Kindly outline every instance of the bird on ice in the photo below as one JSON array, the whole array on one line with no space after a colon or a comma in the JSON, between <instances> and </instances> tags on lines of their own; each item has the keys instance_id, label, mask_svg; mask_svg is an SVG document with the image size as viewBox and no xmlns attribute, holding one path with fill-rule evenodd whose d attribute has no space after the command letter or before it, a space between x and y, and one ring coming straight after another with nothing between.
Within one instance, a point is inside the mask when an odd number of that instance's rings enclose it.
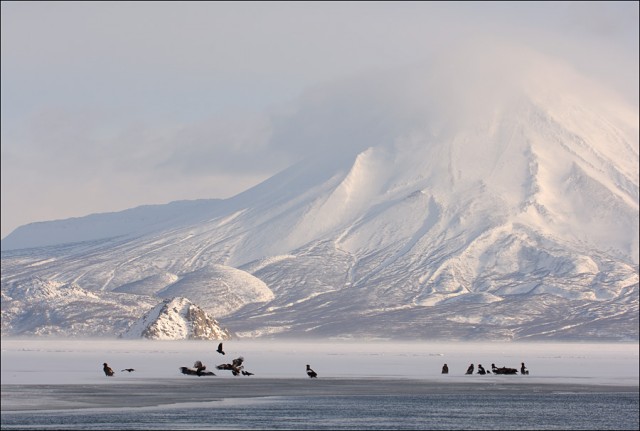
<instances>
[{"instance_id":1,"label":"bird on ice","mask_svg":"<svg viewBox=\"0 0 640 431\"><path fill-rule=\"evenodd\" d=\"M114 374L114 372L111 367L109 367L107 363L103 363L103 370L106 376L113 376Z\"/></svg>"},{"instance_id":2,"label":"bird on ice","mask_svg":"<svg viewBox=\"0 0 640 431\"><path fill-rule=\"evenodd\" d=\"M509 375L513 374L517 374L517 369L514 368L504 367L497 368L493 362L491 366L494 374L500 375L509 374Z\"/></svg>"},{"instance_id":3,"label":"bird on ice","mask_svg":"<svg viewBox=\"0 0 640 431\"><path fill-rule=\"evenodd\" d=\"M311 369L310 365L306 365L306 369L307 375L311 378L317 378L317 373L312 369Z\"/></svg>"},{"instance_id":4,"label":"bird on ice","mask_svg":"<svg viewBox=\"0 0 640 431\"><path fill-rule=\"evenodd\" d=\"M135 371L135 369L131 368L127 368L120 371L122 371L122 372L126 371L130 373L131 372Z\"/></svg>"}]
</instances>

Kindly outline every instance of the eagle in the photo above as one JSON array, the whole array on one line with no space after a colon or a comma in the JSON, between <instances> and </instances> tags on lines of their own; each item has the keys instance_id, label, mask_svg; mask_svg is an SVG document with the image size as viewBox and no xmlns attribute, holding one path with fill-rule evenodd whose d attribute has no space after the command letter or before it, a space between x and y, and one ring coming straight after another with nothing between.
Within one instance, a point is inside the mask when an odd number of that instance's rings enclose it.
<instances>
[{"instance_id":1,"label":"eagle","mask_svg":"<svg viewBox=\"0 0 640 431\"><path fill-rule=\"evenodd\" d=\"M108 366L108 364L107 363L103 363L103 370L106 376L113 376L114 374L114 372L112 368Z\"/></svg>"},{"instance_id":2,"label":"eagle","mask_svg":"<svg viewBox=\"0 0 640 431\"><path fill-rule=\"evenodd\" d=\"M218 365L216 368L220 370L230 370L234 376L236 376L240 374L243 368L243 366L244 358L241 356L233 360L232 363L222 364Z\"/></svg>"},{"instance_id":3,"label":"eagle","mask_svg":"<svg viewBox=\"0 0 640 431\"><path fill-rule=\"evenodd\" d=\"M193 368L185 367L181 367L179 368L183 374L189 375L206 376L215 376L214 372L209 371L205 371L207 367L202 362L198 360L194 364Z\"/></svg>"},{"instance_id":4,"label":"eagle","mask_svg":"<svg viewBox=\"0 0 640 431\"><path fill-rule=\"evenodd\" d=\"M311 378L317 378L317 373L312 369L311 369L310 365L307 364L306 367L306 371L307 375Z\"/></svg>"}]
</instances>

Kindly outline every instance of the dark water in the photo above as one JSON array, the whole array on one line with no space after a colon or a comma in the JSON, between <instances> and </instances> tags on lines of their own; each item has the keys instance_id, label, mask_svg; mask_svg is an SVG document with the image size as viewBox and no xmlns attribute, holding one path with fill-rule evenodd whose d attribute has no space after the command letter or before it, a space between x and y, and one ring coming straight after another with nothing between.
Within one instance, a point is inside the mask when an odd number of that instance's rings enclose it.
<instances>
[{"instance_id":1,"label":"dark water","mask_svg":"<svg viewBox=\"0 0 640 431\"><path fill-rule=\"evenodd\" d=\"M408 429L622 429L639 430L639 395L633 392L608 393L520 393L448 394L301 396L290 397L284 396L247 399L231 399L181 406L147 408L74 410L27 412L2 412L1 429L137 429L344 429Z\"/></svg>"}]
</instances>

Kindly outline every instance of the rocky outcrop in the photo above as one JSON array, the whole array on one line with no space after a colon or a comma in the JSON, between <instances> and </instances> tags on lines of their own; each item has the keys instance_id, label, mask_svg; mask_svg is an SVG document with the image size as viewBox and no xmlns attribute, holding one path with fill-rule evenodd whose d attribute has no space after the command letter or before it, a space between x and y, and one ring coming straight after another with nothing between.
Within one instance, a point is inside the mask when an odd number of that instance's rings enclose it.
<instances>
[{"instance_id":1,"label":"rocky outcrop","mask_svg":"<svg viewBox=\"0 0 640 431\"><path fill-rule=\"evenodd\" d=\"M231 334L226 328L222 328L216 319L210 316L202 309L185 298L177 297L164 300L136 322L119 337L129 339L144 338L154 340L226 340L231 339Z\"/></svg>"}]
</instances>

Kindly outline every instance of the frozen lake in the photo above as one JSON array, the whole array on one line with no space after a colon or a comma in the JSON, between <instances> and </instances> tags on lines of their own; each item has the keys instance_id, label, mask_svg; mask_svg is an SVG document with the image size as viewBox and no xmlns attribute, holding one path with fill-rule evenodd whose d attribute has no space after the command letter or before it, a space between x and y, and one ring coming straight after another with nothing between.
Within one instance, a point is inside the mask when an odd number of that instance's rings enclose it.
<instances>
[{"instance_id":1,"label":"frozen lake","mask_svg":"<svg viewBox=\"0 0 640 431\"><path fill-rule=\"evenodd\" d=\"M224 342L225 356L216 353L217 341L182 341L2 339L1 384L104 384L156 382L172 378L194 380L178 372L181 366L192 367L196 359L201 361L217 374L217 378L247 379L274 378L307 378L304 365L309 364L318 372L320 379L333 378L402 378L442 380L448 383L469 382L481 384L505 381L504 376L465 376L469 364L481 364L488 369L492 363L519 369L522 361L530 371L530 376L518 376L517 383L555 383L625 385L637 386L639 379L638 343L597 344L577 343L570 344L548 343L452 343L364 341L301 341L233 340ZM243 356L245 369L256 375L248 377L241 376L234 378L229 371L214 370L216 365L229 362L239 356ZM113 378L106 378L101 369L105 361L117 372ZM448 363L450 372L447 376L440 375L443 363ZM119 371L126 368L134 368L136 372L128 373Z\"/></svg>"},{"instance_id":2,"label":"frozen lake","mask_svg":"<svg viewBox=\"0 0 640 431\"><path fill-rule=\"evenodd\" d=\"M233 340L224 342L225 356L216 353L217 341L137 341L2 339L2 427L42 429L62 426L67 429L157 429L178 427L208 429L319 428L331 423L359 429L456 428L568 428L612 429L637 428L639 369L638 344L472 343L404 343L380 341L299 341ZM464 375L469 363L519 368L524 361L530 375ZM255 375L233 377L229 371L214 368L240 356L245 357L245 369ZM189 376L181 374L178 367L191 366L199 359L217 376ZM101 363L106 362L117 372L114 377L105 377ZM515 423L501 409L523 410ZM318 379L307 378L304 365L310 364L318 374ZM305 410L308 405L322 406L324 415ZM558 411L553 417L547 409L551 400ZM442 364L448 363L449 375L441 375ZM544 426L541 420L551 417L558 418ZM224 413L233 405L234 415ZM405 412L409 404L417 408ZM385 414L376 413L384 405ZM132 367L135 372L120 371Z\"/></svg>"}]
</instances>

